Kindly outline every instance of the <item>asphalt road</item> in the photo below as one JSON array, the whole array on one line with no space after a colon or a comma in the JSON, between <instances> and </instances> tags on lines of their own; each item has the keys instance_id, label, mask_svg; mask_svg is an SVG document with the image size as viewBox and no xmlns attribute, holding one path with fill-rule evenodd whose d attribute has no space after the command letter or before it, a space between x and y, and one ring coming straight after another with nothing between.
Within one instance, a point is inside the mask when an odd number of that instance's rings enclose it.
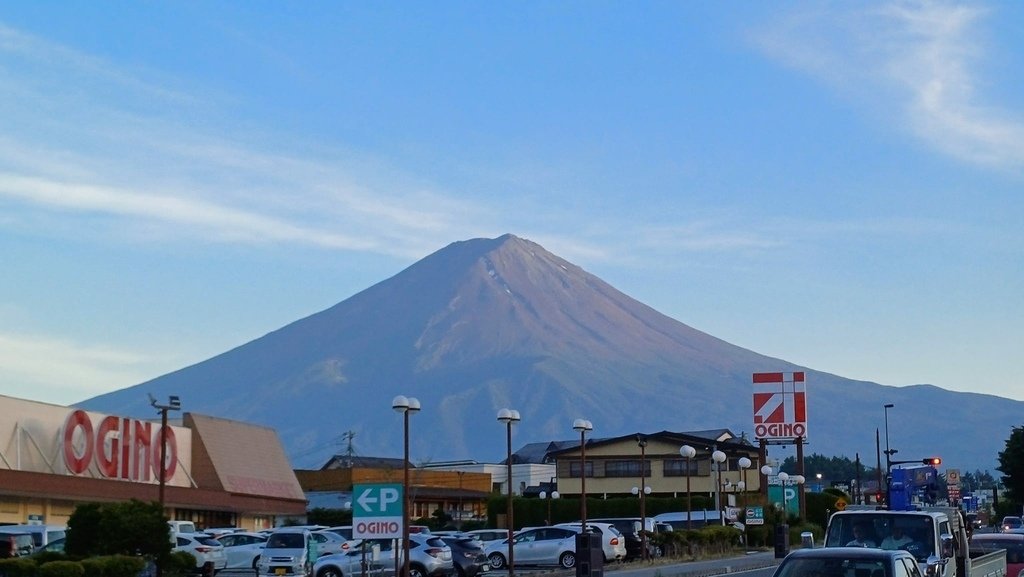
<instances>
[{"instance_id":1,"label":"asphalt road","mask_svg":"<svg viewBox=\"0 0 1024 577\"><path fill-rule=\"evenodd\" d=\"M609 564L605 566L605 575L609 577L709 577L719 575L743 573L744 577L771 577L779 560L774 558L774 551L741 554L733 557L701 561L681 562L658 562L647 565L641 563ZM516 568L515 574L533 577L572 577L576 572L547 568L523 568ZM254 577L253 570L225 570L218 573L218 577ZM507 577L507 571L489 571L486 577Z\"/></svg>"}]
</instances>

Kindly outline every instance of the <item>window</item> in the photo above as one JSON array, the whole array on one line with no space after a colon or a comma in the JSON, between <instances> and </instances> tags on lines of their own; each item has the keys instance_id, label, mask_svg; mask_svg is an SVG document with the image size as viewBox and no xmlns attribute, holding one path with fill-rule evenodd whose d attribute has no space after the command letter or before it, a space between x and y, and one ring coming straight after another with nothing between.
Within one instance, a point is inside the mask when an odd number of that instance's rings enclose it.
<instances>
[{"instance_id":1,"label":"window","mask_svg":"<svg viewBox=\"0 0 1024 577\"><path fill-rule=\"evenodd\" d=\"M615 460L605 462L605 477L640 477L641 473L640 460ZM651 464L649 460L645 460L643 474L646 478L651 476Z\"/></svg>"},{"instance_id":2,"label":"window","mask_svg":"<svg viewBox=\"0 0 1024 577\"><path fill-rule=\"evenodd\" d=\"M571 461L569 464L569 478L576 478L580 477L580 463L577 461ZM593 461L587 461L585 471L587 477L594 477L593 468Z\"/></svg>"},{"instance_id":3,"label":"window","mask_svg":"<svg viewBox=\"0 0 1024 577\"><path fill-rule=\"evenodd\" d=\"M894 563L893 570L893 577L910 577L911 573L907 566L904 559L896 559Z\"/></svg>"},{"instance_id":4,"label":"window","mask_svg":"<svg viewBox=\"0 0 1024 577\"><path fill-rule=\"evenodd\" d=\"M689 467L689 475L696 476L698 469L698 463L696 459L668 459L663 462L663 475L666 477L679 477L687 475L687 467Z\"/></svg>"}]
</instances>

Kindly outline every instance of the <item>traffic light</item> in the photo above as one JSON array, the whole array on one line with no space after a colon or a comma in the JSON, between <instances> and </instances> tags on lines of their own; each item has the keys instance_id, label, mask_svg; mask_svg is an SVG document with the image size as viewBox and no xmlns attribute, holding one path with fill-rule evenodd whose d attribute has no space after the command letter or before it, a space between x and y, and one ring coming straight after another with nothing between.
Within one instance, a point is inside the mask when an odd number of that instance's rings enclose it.
<instances>
[{"instance_id":1,"label":"traffic light","mask_svg":"<svg viewBox=\"0 0 1024 577\"><path fill-rule=\"evenodd\" d=\"M922 460L922 464L928 465L937 466L941 464L942 460L938 457L929 457L931 458L926 458Z\"/></svg>"}]
</instances>

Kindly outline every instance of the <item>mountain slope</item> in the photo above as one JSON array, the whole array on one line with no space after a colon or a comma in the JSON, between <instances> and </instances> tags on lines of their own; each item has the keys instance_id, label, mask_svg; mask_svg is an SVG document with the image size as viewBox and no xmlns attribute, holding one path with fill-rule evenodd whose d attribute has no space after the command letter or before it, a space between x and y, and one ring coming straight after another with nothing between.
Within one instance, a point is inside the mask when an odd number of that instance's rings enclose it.
<instances>
[{"instance_id":1,"label":"mountain slope","mask_svg":"<svg viewBox=\"0 0 1024 577\"><path fill-rule=\"evenodd\" d=\"M185 410L253 422L277 428L296 466L316 467L340 449L341 434L354 430L360 454L394 457L402 451L401 419L389 409L391 400L397 394L419 397L424 409L411 420L413 460L432 461L460 458L494 461L504 458L504 434L494 418L498 408L518 408L524 419L516 429L515 443L572 438L571 421L582 416L594 422L596 437L643 431L730 428L738 433L751 430L751 372L807 370L810 412L808 452L854 456L873 464L876 428L881 427L884 402L897 404L890 414L890 443L908 457L942 454L947 464L969 470L991 467L1024 403L989 396L950 392L932 387L886 387L809 370L729 344L661 314L530 241L509 235L454 243L392 277L336 305L213 358L144 383L82 402L84 408L135 416L152 415L146 396L180 395Z\"/></svg>"}]
</instances>

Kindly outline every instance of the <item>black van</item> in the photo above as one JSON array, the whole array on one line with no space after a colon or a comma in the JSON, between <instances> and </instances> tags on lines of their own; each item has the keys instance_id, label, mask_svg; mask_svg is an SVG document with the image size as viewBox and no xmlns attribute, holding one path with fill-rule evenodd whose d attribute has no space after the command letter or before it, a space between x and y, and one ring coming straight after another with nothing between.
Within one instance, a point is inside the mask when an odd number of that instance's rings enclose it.
<instances>
[{"instance_id":1,"label":"black van","mask_svg":"<svg viewBox=\"0 0 1024 577\"><path fill-rule=\"evenodd\" d=\"M6 558L26 556L30 554L34 551L34 542L31 534L23 533L6 533L0 533L0 558Z\"/></svg>"}]
</instances>

